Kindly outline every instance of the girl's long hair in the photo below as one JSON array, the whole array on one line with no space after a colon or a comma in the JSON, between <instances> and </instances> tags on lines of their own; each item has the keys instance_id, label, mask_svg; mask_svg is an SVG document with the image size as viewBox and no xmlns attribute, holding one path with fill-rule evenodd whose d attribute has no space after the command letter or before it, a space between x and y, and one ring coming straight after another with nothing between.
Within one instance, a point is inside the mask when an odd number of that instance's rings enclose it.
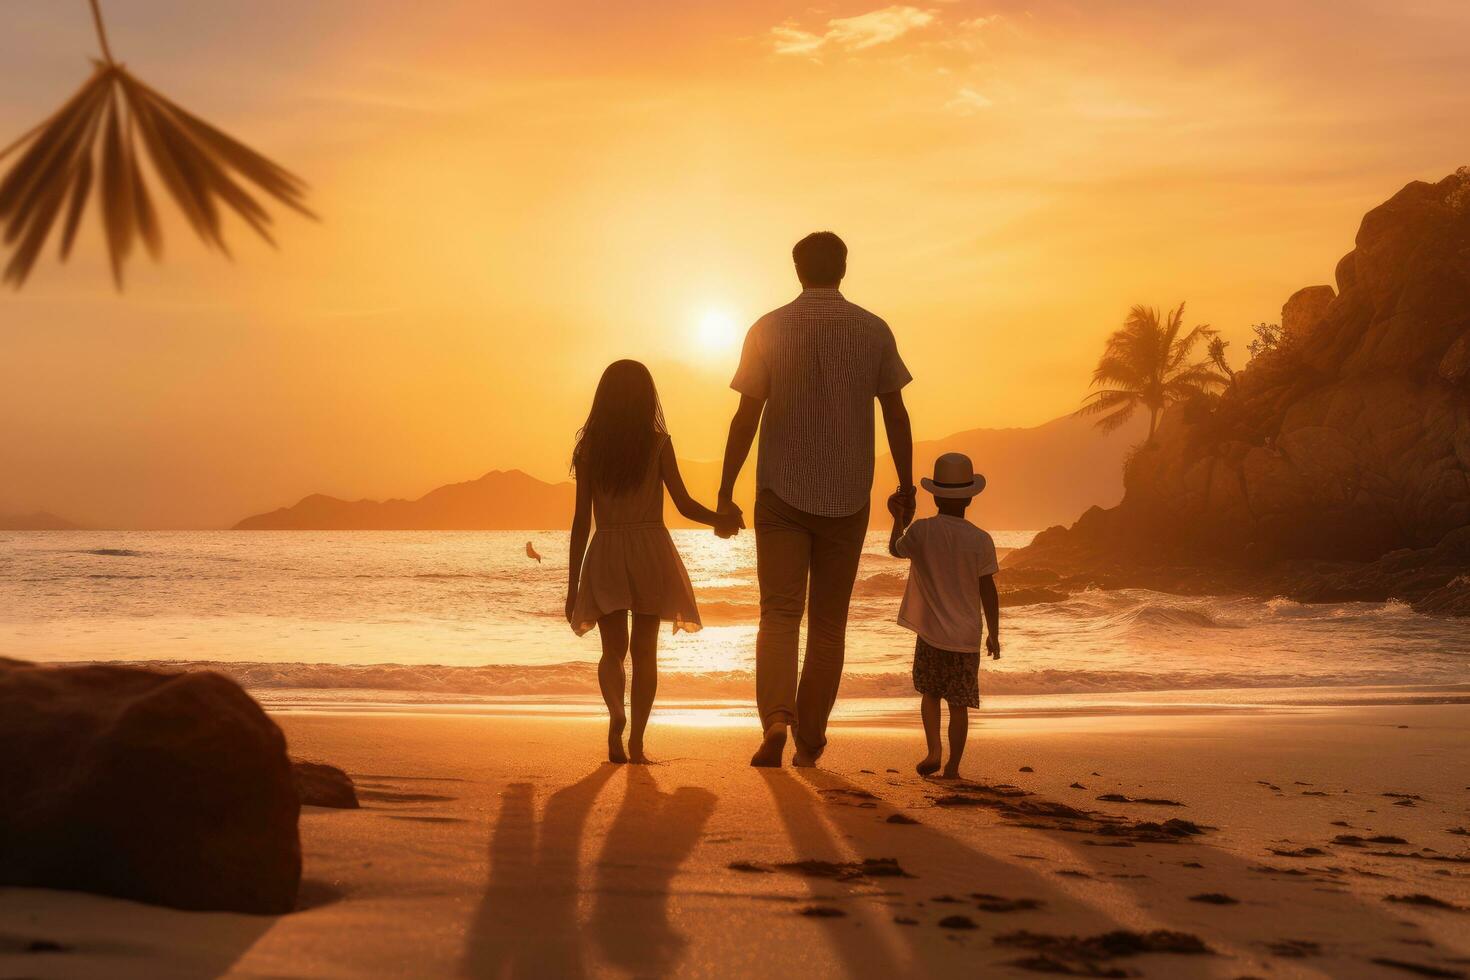
<instances>
[{"instance_id":1,"label":"girl's long hair","mask_svg":"<svg viewBox=\"0 0 1470 980\"><path fill-rule=\"evenodd\" d=\"M588 480L593 488L612 494L634 490L647 475L655 452L667 430L653 378L646 366L636 360L615 361L605 370L598 385L586 423L578 433L572 460L572 471L578 480Z\"/></svg>"}]
</instances>

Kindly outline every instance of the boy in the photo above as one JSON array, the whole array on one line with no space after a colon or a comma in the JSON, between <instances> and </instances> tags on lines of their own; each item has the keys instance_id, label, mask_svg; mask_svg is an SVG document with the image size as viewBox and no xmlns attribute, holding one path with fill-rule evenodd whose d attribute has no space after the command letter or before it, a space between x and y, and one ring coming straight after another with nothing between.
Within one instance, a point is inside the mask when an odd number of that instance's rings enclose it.
<instances>
[{"instance_id":1,"label":"boy","mask_svg":"<svg viewBox=\"0 0 1470 980\"><path fill-rule=\"evenodd\" d=\"M922 695L921 710L929 754L915 766L919 775L928 776L940 769L942 750L939 725L941 700L949 702L949 758L942 777L957 778L968 732L968 708L978 708L978 674L980 658L981 609L989 629L985 645L992 658L999 658L999 606L994 576L999 569L992 537L963 517L972 499L985 488L985 477L974 473L970 458L957 452L940 455L934 466L934 477L920 480L924 489L934 496L939 513L934 517L916 521L904 531L901 514L896 511L888 549L894 557L911 559L911 569L897 623L917 633L913 674L915 689Z\"/></svg>"}]
</instances>

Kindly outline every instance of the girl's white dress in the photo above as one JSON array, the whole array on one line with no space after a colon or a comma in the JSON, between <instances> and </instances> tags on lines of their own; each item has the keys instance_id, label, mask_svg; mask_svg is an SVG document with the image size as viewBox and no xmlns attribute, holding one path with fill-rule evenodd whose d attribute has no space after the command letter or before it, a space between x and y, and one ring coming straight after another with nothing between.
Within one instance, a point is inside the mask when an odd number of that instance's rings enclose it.
<instances>
[{"instance_id":1,"label":"girl's white dress","mask_svg":"<svg viewBox=\"0 0 1470 980\"><path fill-rule=\"evenodd\" d=\"M591 630L602 616L623 610L659 617L661 621L672 623L675 631L697 632L702 627L690 579L663 520L664 490L659 462L667 435L655 447L646 475L634 490L614 495L593 490L592 499L595 531L585 555L571 624L579 636Z\"/></svg>"}]
</instances>

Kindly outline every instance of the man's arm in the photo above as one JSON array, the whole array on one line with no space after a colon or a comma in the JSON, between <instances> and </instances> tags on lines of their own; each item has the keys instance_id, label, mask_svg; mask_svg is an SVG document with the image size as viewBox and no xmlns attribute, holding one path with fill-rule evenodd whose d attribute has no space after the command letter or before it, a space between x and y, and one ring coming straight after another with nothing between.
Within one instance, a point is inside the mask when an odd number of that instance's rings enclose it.
<instances>
[{"instance_id":1,"label":"man's arm","mask_svg":"<svg viewBox=\"0 0 1470 980\"><path fill-rule=\"evenodd\" d=\"M993 658L999 658L1000 654L999 632L1000 624L1000 613L998 595L993 574L980 577L980 592L982 608L988 628L988 636L986 642L986 648Z\"/></svg>"},{"instance_id":2,"label":"man's arm","mask_svg":"<svg viewBox=\"0 0 1470 980\"><path fill-rule=\"evenodd\" d=\"M717 511L722 514L732 514L739 518L740 510L733 502L734 486L747 459L762 416L765 400L742 394L740 404L730 424L723 464L721 482L717 500ZM736 526L740 528L746 527L740 518Z\"/></svg>"},{"instance_id":3,"label":"man's arm","mask_svg":"<svg viewBox=\"0 0 1470 980\"><path fill-rule=\"evenodd\" d=\"M889 510L905 527L912 520L916 507L916 490L913 484L913 470L912 463L913 449L910 419L900 391L896 390L878 395L888 443L899 481L899 488L889 499Z\"/></svg>"}]
</instances>

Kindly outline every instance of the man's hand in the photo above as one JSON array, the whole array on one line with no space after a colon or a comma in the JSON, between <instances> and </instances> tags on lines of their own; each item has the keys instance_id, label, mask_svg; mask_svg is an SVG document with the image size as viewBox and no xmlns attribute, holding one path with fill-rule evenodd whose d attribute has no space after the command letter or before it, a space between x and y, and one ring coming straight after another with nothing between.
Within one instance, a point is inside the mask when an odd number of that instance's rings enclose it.
<instances>
[{"instance_id":1,"label":"man's hand","mask_svg":"<svg viewBox=\"0 0 1470 980\"><path fill-rule=\"evenodd\" d=\"M889 496L887 503L888 511L894 518L900 528L906 528L912 521L916 511L916 490L912 487L905 488L901 487Z\"/></svg>"},{"instance_id":2,"label":"man's hand","mask_svg":"<svg viewBox=\"0 0 1470 980\"><path fill-rule=\"evenodd\" d=\"M1001 647L998 637L995 633L990 633L987 638L986 643L986 649L992 659L999 659Z\"/></svg>"},{"instance_id":3,"label":"man's hand","mask_svg":"<svg viewBox=\"0 0 1470 980\"><path fill-rule=\"evenodd\" d=\"M565 605L565 617L569 624L575 626L573 620L575 607L577 599L577 591L569 588Z\"/></svg>"},{"instance_id":4,"label":"man's hand","mask_svg":"<svg viewBox=\"0 0 1470 980\"><path fill-rule=\"evenodd\" d=\"M718 504L716 512L722 519L721 523L716 525L714 529L717 536L723 539L729 539L734 537L746 526L743 519L743 511L732 500L721 499Z\"/></svg>"}]
</instances>

